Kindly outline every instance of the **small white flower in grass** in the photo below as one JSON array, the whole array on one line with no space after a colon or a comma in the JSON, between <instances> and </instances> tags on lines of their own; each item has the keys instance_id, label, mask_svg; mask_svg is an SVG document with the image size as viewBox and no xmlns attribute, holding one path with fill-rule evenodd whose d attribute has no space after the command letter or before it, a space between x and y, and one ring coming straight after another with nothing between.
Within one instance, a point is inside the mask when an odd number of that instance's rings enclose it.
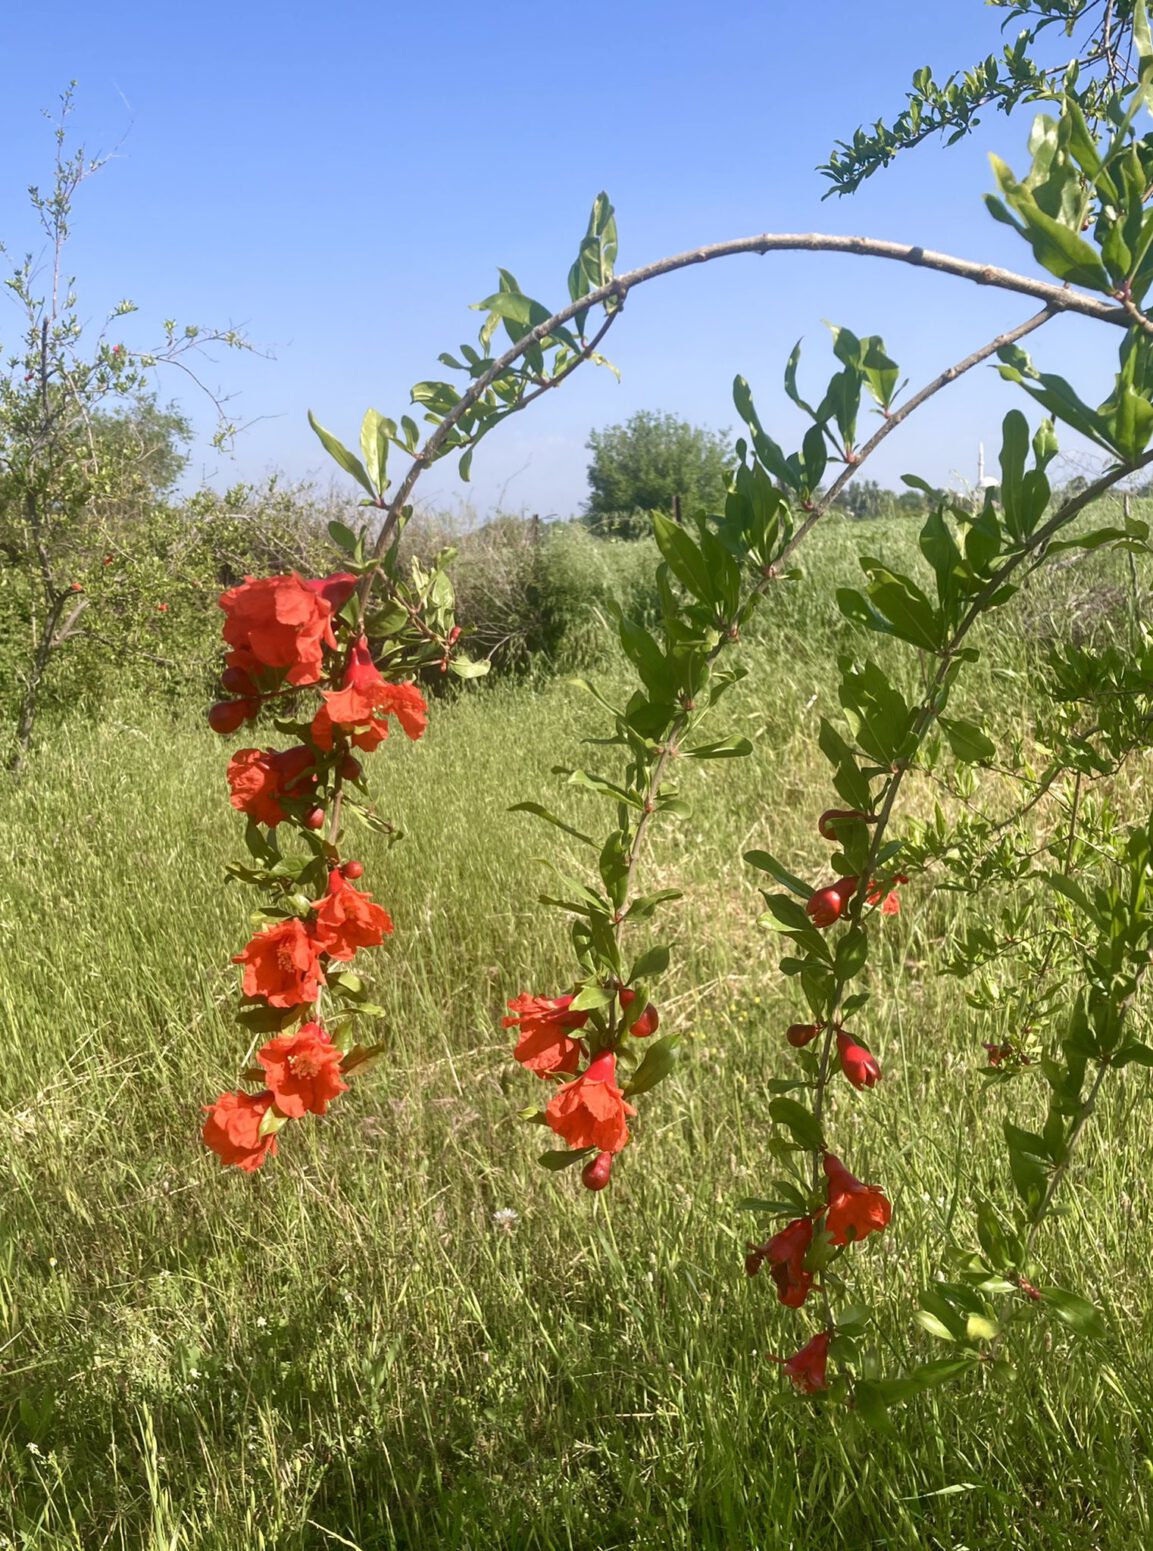
<instances>
[{"instance_id":1,"label":"small white flower in grass","mask_svg":"<svg viewBox=\"0 0 1153 1551\"><path fill-rule=\"evenodd\" d=\"M515 1223L519 1220L519 1214L515 1209L509 1208L496 1209L492 1214L492 1220L495 1226L506 1232L510 1232Z\"/></svg>"},{"instance_id":2,"label":"small white flower in grass","mask_svg":"<svg viewBox=\"0 0 1153 1551\"><path fill-rule=\"evenodd\" d=\"M42 1451L37 1443L32 1441L27 1444L28 1453L38 1457L42 1457Z\"/></svg>"},{"instance_id":3,"label":"small white flower in grass","mask_svg":"<svg viewBox=\"0 0 1153 1551\"><path fill-rule=\"evenodd\" d=\"M257 1317L256 1322L257 1327L262 1328L267 1327L268 1322L266 1317L262 1315Z\"/></svg>"}]
</instances>

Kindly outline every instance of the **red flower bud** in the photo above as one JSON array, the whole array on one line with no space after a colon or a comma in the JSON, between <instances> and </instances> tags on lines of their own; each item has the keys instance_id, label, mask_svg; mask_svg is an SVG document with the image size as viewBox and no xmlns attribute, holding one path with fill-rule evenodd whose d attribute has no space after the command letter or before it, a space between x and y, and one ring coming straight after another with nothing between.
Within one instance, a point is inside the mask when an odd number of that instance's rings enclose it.
<instances>
[{"instance_id":1,"label":"red flower bud","mask_svg":"<svg viewBox=\"0 0 1153 1551\"><path fill-rule=\"evenodd\" d=\"M818 832L826 841L835 842L839 839L835 826L836 822L853 820L866 823L876 823L876 816L857 810L830 809L822 813L818 821Z\"/></svg>"},{"instance_id":2,"label":"red flower bud","mask_svg":"<svg viewBox=\"0 0 1153 1551\"><path fill-rule=\"evenodd\" d=\"M640 1017L630 1026L629 1033L635 1037L642 1038L651 1036L659 1026L659 1013L653 1004L648 1003Z\"/></svg>"},{"instance_id":3,"label":"red flower bud","mask_svg":"<svg viewBox=\"0 0 1153 1551\"><path fill-rule=\"evenodd\" d=\"M225 668L220 677L222 688L227 692L234 695L247 696L251 695L254 690L253 682L249 674L234 666Z\"/></svg>"},{"instance_id":4,"label":"red flower bud","mask_svg":"<svg viewBox=\"0 0 1153 1551\"><path fill-rule=\"evenodd\" d=\"M346 754L341 761L339 767L339 774L344 780L354 781L358 780L362 773L362 764L350 754Z\"/></svg>"},{"instance_id":5,"label":"red flower bud","mask_svg":"<svg viewBox=\"0 0 1153 1551\"><path fill-rule=\"evenodd\" d=\"M837 1033L837 1047L843 1073L851 1084L859 1090L873 1087L881 1078L881 1071L874 1057L865 1049L854 1041L846 1031L840 1029Z\"/></svg>"},{"instance_id":6,"label":"red flower bud","mask_svg":"<svg viewBox=\"0 0 1153 1551\"><path fill-rule=\"evenodd\" d=\"M636 999L636 993L633 989L621 986L618 994L620 1005L623 1010L627 1011Z\"/></svg>"},{"instance_id":7,"label":"red flower bud","mask_svg":"<svg viewBox=\"0 0 1153 1551\"><path fill-rule=\"evenodd\" d=\"M842 879L814 893L805 906L805 911L815 926L821 929L827 928L841 917L857 889L859 880L855 875Z\"/></svg>"},{"instance_id":8,"label":"red flower bud","mask_svg":"<svg viewBox=\"0 0 1153 1551\"><path fill-rule=\"evenodd\" d=\"M794 1024L787 1029L786 1038L789 1044L796 1048L800 1048L806 1045L818 1036L823 1028L824 1024Z\"/></svg>"},{"instance_id":9,"label":"red flower bud","mask_svg":"<svg viewBox=\"0 0 1153 1551\"><path fill-rule=\"evenodd\" d=\"M614 1155L610 1152L601 1151L581 1169L581 1179L584 1186L591 1191L600 1191L609 1185Z\"/></svg>"},{"instance_id":10,"label":"red flower bud","mask_svg":"<svg viewBox=\"0 0 1153 1551\"><path fill-rule=\"evenodd\" d=\"M247 701L240 700L218 702L209 709L207 717L211 729L221 735L227 735L236 731L250 715Z\"/></svg>"},{"instance_id":11,"label":"red flower bud","mask_svg":"<svg viewBox=\"0 0 1153 1551\"><path fill-rule=\"evenodd\" d=\"M305 826L311 830L318 830L322 828L325 822L325 813L324 809L320 807L316 807L308 812L303 821Z\"/></svg>"},{"instance_id":12,"label":"red flower bud","mask_svg":"<svg viewBox=\"0 0 1153 1551\"><path fill-rule=\"evenodd\" d=\"M360 878L364 872L364 868L362 863L354 859L343 864L341 870L346 879L354 881Z\"/></svg>"}]
</instances>

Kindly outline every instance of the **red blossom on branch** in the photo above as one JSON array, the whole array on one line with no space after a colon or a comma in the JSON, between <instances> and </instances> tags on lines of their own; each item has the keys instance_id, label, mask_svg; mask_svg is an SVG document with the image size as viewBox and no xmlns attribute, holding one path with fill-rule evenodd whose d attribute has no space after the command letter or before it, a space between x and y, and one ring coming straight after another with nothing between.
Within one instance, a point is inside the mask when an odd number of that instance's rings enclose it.
<instances>
[{"instance_id":1,"label":"red blossom on branch","mask_svg":"<svg viewBox=\"0 0 1153 1551\"><path fill-rule=\"evenodd\" d=\"M593 1147L612 1154L621 1151L629 1140L627 1117L637 1114L615 1082L615 1054L605 1050L595 1057L584 1074L561 1088L546 1107L545 1117L548 1125L575 1150Z\"/></svg>"},{"instance_id":2,"label":"red blossom on branch","mask_svg":"<svg viewBox=\"0 0 1153 1551\"><path fill-rule=\"evenodd\" d=\"M316 904L313 934L319 950L335 960L350 961L359 948L378 946L393 930L392 920L383 908L372 902L370 895L356 889L338 868L329 872L328 891Z\"/></svg>"},{"instance_id":3,"label":"red blossom on branch","mask_svg":"<svg viewBox=\"0 0 1153 1551\"><path fill-rule=\"evenodd\" d=\"M768 1265L777 1288L779 1301L787 1307L796 1308L803 1304L811 1288L814 1273L805 1269L804 1262L812 1242L814 1229L811 1217L803 1217L793 1221L760 1246L749 1245L745 1263L748 1276L756 1275L764 1264Z\"/></svg>"},{"instance_id":4,"label":"red blossom on branch","mask_svg":"<svg viewBox=\"0 0 1153 1551\"><path fill-rule=\"evenodd\" d=\"M822 1331L811 1339L804 1347L790 1358L786 1359L775 1357L770 1360L778 1363L800 1393L811 1394L828 1389L826 1373L830 1339L830 1332Z\"/></svg>"},{"instance_id":5,"label":"red blossom on branch","mask_svg":"<svg viewBox=\"0 0 1153 1551\"><path fill-rule=\"evenodd\" d=\"M301 1119L306 1112L324 1116L331 1100L347 1090L348 1084L342 1079L340 1067L344 1052L332 1045L329 1034L317 1022L307 1022L293 1035L282 1035L268 1042L257 1054L256 1059L265 1070L267 1084L278 1110L288 1118Z\"/></svg>"},{"instance_id":6,"label":"red blossom on branch","mask_svg":"<svg viewBox=\"0 0 1153 1551\"><path fill-rule=\"evenodd\" d=\"M314 1002L325 977L320 962L320 949L314 936L299 918L292 917L267 928L254 936L241 954L234 956L233 961L244 965L243 991L246 996L264 998L271 1006L285 1008Z\"/></svg>"},{"instance_id":7,"label":"red blossom on branch","mask_svg":"<svg viewBox=\"0 0 1153 1551\"><path fill-rule=\"evenodd\" d=\"M569 1036L588 1022L588 1011L572 1011L570 1005L574 998L570 994L551 999L523 993L507 1003L511 1015L502 1018L502 1028L519 1027L520 1038L514 1050L514 1059L531 1071L543 1077L555 1073L575 1073L584 1049L583 1045Z\"/></svg>"},{"instance_id":8,"label":"red blossom on branch","mask_svg":"<svg viewBox=\"0 0 1153 1551\"><path fill-rule=\"evenodd\" d=\"M220 1158L222 1165L233 1165L246 1172L253 1172L263 1164L266 1157L276 1155L277 1139L273 1131L261 1136L260 1129L273 1102L272 1094L266 1091L256 1095L240 1092L226 1092L211 1106L205 1106L207 1116L202 1133L205 1144Z\"/></svg>"},{"instance_id":9,"label":"red blossom on branch","mask_svg":"<svg viewBox=\"0 0 1153 1551\"><path fill-rule=\"evenodd\" d=\"M230 655L229 664L247 670L250 659L265 668L283 671L291 685L315 684L322 676L324 646L336 648L332 627L333 608L328 599L308 586L296 572L289 575L260 579L248 577L244 583L225 592L218 601L226 616L223 637L239 656Z\"/></svg>"},{"instance_id":10,"label":"red blossom on branch","mask_svg":"<svg viewBox=\"0 0 1153 1551\"><path fill-rule=\"evenodd\" d=\"M826 1151L822 1159L827 1180L827 1208L825 1223L834 1247L865 1238L869 1233L882 1231L890 1222L892 1207L879 1186L865 1184L854 1177L834 1155Z\"/></svg>"}]
</instances>

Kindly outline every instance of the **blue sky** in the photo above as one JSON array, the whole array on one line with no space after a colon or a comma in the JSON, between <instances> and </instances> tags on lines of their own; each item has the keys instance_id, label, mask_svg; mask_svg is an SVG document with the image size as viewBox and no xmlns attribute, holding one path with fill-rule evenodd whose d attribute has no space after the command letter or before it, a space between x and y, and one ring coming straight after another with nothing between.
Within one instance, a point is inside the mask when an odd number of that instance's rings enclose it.
<instances>
[{"instance_id":1,"label":"blue sky","mask_svg":"<svg viewBox=\"0 0 1153 1551\"><path fill-rule=\"evenodd\" d=\"M123 295L142 309L125 338L142 343L147 318L241 325L270 359L221 355L203 370L248 428L229 460L207 445L211 418L174 376L161 391L179 398L200 429L192 473L220 485L278 470L329 482L330 468L306 424L306 409L350 442L368 405L398 417L414 381L442 374L436 354L473 338L479 319L467 306L492 290L501 263L537 298L558 305L593 195L604 187L617 206L621 270L700 243L769 230L864 232L1034 270L1028 250L983 211L990 148L1022 168L1028 117L990 117L973 138L947 151L929 143L868 183L853 199L820 201L827 185L815 170L838 137L900 106L914 69L931 62L940 75L1001 47L1000 15L977 0L825 0L823 4L622 0L609 7L518 0L418 5L200 0L185 8L121 0L111 6L7 0L5 93L0 103L0 238L18 254L36 243L24 186L48 181L52 131L40 114L77 78L76 133L90 151L117 150L114 160L80 192L71 261L85 315L96 320ZM637 290L609 340L623 382L588 367L482 444L466 487L446 463L426 478L425 498L568 516L584 500L587 433L649 407L715 426L735 425L729 388L737 371L750 379L765 423L790 447L801 429L779 386L785 359L800 335L812 364L801 375L819 394L830 358L822 318L881 336L915 385L1033 310L1026 300L879 262L811 254L726 260ZM934 481L974 476L978 440L995 447L1001 415L1023 398L982 367L888 441L872 470L885 484L912 470ZM1106 392L1117 342L1097 325L1062 318L1032 341L1038 361L1077 363L1076 381L1094 402ZM18 320L0 311L0 342Z\"/></svg>"}]
</instances>

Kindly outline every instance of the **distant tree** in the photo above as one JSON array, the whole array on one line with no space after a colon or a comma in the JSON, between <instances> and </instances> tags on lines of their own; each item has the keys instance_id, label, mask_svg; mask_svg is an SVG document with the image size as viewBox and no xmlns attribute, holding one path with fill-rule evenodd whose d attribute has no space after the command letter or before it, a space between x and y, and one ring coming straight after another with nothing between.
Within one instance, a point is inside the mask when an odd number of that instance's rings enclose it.
<instances>
[{"instance_id":1,"label":"distant tree","mask_svg":"<svg viewBox=\"0 0 1153 1551\"><path fill-rule=\"evenodd\" d=\"M716 431L697 426L667 413L639 411L623 424L592 432L586 444L593 456L587 472L591 495L582 517L594 530L632 538L649 532L648 513L656 510L671 514L677 501L689 511L720 504L723 500L733 449L728 431Z\"/></svg>"},{"instance_id":2,"label":"distant tree","mask_svg":"<svg viewBox=\"0 0 1153 1551\"><path fill-rule=\"evenodd\" d=\"M869 519L887 515L892 512L896 498L892 492L880 486L877 481L867 479L850 483L837 497L834 505L854 519Z\"/></svg>"}]
</instances>

